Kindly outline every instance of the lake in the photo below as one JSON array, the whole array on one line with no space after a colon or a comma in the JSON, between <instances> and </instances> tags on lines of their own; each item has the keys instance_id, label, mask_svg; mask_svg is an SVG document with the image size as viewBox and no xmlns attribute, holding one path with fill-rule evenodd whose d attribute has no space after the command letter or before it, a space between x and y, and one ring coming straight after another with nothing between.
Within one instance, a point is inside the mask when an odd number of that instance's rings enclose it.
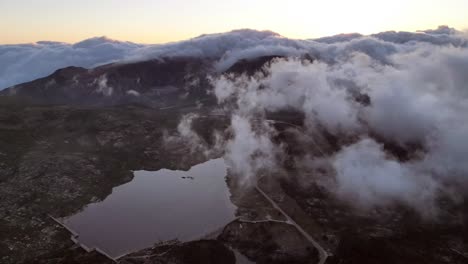
<instances>
[{"instance_id":1,"label":"lake","mask_svg":"<svg viewBox=\"0 0 468 264\"><path fill-rule=\"evenodd\" d=\"M149 247L156 243L176 239L183 242L201 238L205 235L221 228L235 218L236 207L230 202L230 193L225 181L227 170L223 159L215 159L193 167L188 171L175 171L164 169L157 171L134 171L134 178L131 182L114 188L112 193L104 201L91 204L75 215L62 219L63 223L78 234L78 241L90 248L99 248L112 257L117 257L131 252Z\"/></svg>"}]
</instances>

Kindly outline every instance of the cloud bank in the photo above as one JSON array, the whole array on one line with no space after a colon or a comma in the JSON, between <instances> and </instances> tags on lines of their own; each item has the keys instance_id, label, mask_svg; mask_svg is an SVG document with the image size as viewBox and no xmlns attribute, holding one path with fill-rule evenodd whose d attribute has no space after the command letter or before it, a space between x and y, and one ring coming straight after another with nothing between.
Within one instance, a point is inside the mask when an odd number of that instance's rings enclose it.
<instances>
[{"instance_id":1,"label":"cloud bank","mask_svg":"<svg viewBox=\"0 0 468 264\"><path fill-rule=\"evenodd\" d=\"M112 40L104 37L99 37L86 40L72 45L67 43L44 41L32 44L10 45L0 45L0 90L17 84L34 80L49 75L58 69L70 66L75 66L89 68L102 64L108 63L126 58L133 51L142 46L137 44Z\"/></svg>"},{"instance_id":2,"label":"cloud bank","mask_svg":"<svg viewBox=\"0 0 468 264\"><path fill-rule=\"evenodd\" d=\"M468 49L465 45L441 45L419 40L419 32L417 38L409 44L397 44L401 41L390 42L367 37L354 39L331 46L324 46L323 50L336 55L332 61L325 59L312 62L293 57L277 59L253 76L242 76L225 75L213 80L214 92L220 103L235 102L236 115L232 119L238 119L241 112L245 122L252 124L262 122L263 113L284 110L292 110L304 114L304 125L297 139L308 153L307 157L296 160L298 168L312 168L317 165L329 168L329 178L334 179L322 185L341 199L361 209L367 209L394 204L404 204L428 216L437 215L437 204L441 194L450 197L455 201L463 196L468 185L468 166L466 160L468 153ZM438 34L449 37L442 29ZM334 142L326 139L330 134ZM229 156L230 161L237 159Z\"/></svg>"},{"instance_id":3,"label":"cloud bank","mask_svg":"<svg viewBox=\"0 0 468 264\"><path fill-rule=\"evenodd\" d=\"M324 61L333 62L354 52L362 52L382 62L388 63L387 57L396 53L413 50L422 44L429 45L466 47L468 42L462 33L447 27L440 28L416 33L404 32L385 32L368 36L364 36L357 34L342 35L313 40L301 40L285 38L271 31L237 30L227 33L203 35L189 40L159 45L143 45L112 40L104 37L90 39L74 44L44 41L32 44L10 45L0 45L0 89L46 76L58 69L70 66L75 66L88 68L117 61L124 62L166 57L200 57L216 61L216 68L220 71L224 71L239 60L271 55L280 56L296 56L307 54L314 58L319 58Z\"/></svg>"}]
</instances>

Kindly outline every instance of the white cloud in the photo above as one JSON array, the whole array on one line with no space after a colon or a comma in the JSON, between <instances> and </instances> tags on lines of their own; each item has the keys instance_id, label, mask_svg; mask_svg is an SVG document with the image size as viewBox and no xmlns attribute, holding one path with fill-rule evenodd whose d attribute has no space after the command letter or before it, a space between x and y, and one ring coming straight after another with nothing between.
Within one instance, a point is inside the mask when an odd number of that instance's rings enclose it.
<instances>
[{"instance_id":1,"label":"white cloud","mask_svg":"<svg viewBox=\"0 0 468 264\"><path fill-rule=\"evenodd\" d=\"M10 45L0 45L0 89L46 76L58 69L70 66L75 66L89 68L94 66L119 60L129 56L130 52L141 46L133 43L115 41L103 37L90 39L77 43L73 45L65 43L55 42L40 42L32 44Z\"/></svg>"},{"instance_id":2,"label":"white cloud","mask_svg":"<svg viewBox=\"0 0 468 264\"><path fill-rule=\"evenodd\" d=\"M352 205L359 207L370 208L377 206L385 206L397 202L404 203L418 209L424 214L432 214L434 203L436 187L437 186L430 176L420 174L417 170L412 169L411 165L401 163L387 156L382 147L373 140L369 139L364 139L354 144L344 148L332 158L332 164L336 172L336 185L332 187L337 195L344 200L352 201Z\"/></svg>"},{"instance_id":3,"label":"white cloud","mask_svg":"<svg viewBox=\"0 0 468 264\"><path fill-rule=\"evenodd\" d=\"M129 90L128 89L127 94L137 97L141 96L139 95L141 94L137 91L133 90Z\"/></svg>"},{"instance_id":4,"label":"white cloud","mask_svg":"<svg viewBox=\"0 0 468 264\"><path fill-rule=\"evenodd\" d=\"M221 77L214 82L215 93L221 102L232 96L237 97L237 103L241 112L251 112L257 110L266 111L275 111L285 109L293 109L305 112L311 124L318 123L326 127L332 132L353 131L359 128L357 124L357 108L353 106L355 102L348 100L349 96L345 88L338 85L333 81L335 77L333 67L321 62L307 63L297 59L284 60L280 59L271 65L266 76L261 75L252 77L244 76L239 77L233 81L226 77ZM266 89L259 89L260 85Z\"/></svg>"},{"instance_id":5,"label":"white cloud","mask_svg":"<svg viewBox=\"0 0 468 264\"><path fill-rule=\"evenodd\" d=\"M273 144L271 140L272 130L267 123L256 120L252 120L247 117L236 114L233 114L231 121L231 127L233 135L233 138L227 142L224 157L232 173L236 176L240 183L246 185L254 183L255 176L262 170L267 170L277 168L274 162L274 158L279 148ZM250 122L256 123L255 128Z\"/></svg>"},{"instance_id":6,"label":"white cloud","mask_svg":"<svg viewBox=\"0 0 468 264\"><path fill-rule=\"evenodd\" d=\"M127 61L144 60L163 57L201 57L217 61L215 66L219 71L223 71L241 59L249 59L261 56L273 55L286 56L296 56L307 53L313 57L329 62L335 62L339 59L357 51L365 53L382 62L388 62L388 56L406 50L414 50L416 45L421 43L441 45L467 46L466 36L450 29L441 28L435 31L428 31L424 33L386 32L369 37L356 35L331 37L328 41L299 40L284 38L275 33L269 31L237 30L226 33L205 35L188 40L160 45L140 45L132 43L112 40L103 37L90 39L74 44L45 41L32 44L10 45L0 45L0 89L46 76L58 69L70 66L76 66L88 68L107 63L118 61Z\"/></svg>"},{"instance_id":7,"label":"white cloud","mask_svg":"<svg viewBox=\"0 0 468 264\"><path fill-rule=\"evenodd\" d=\"M327 177L335 177L336 184L328 186L338 197L366 208L397 202L404 203L427 215L433 214L436 197L442 192L453 197L462 194L468 185L468 166L465 161L468 151L468 47L441 46L425 43L406 45L385 43L396 48L391 52L383 51L385 59L366 49L353 48L349 54L337 58L334 63L315 62L307 63L297 59L278 59L264 69L265 74L259 73L253 76L224 76L213 80L216 94L220 103L235 100L238 112L246 116L262 117L265 111L294 110L301 112L305 116L306 136L301 138L312 138L322 146L327 144L320 134L320 127L337 136L337 140L347 142L336 154L326 157L335 174L331 173ZM407 162L399 162L398 155L386 150L376 141L382 141L398 145L410 152L415 151ZM358 102L355 96L360 94L368 94L370 101L369 105ZM362 40L358 39L343 45L345 51ZM316 149L303 149L315 158ZM371 50L382 51L377 47L383 42L375 41L377 46ZM364 139L356 142L356 138Z\"/></svg>"},{"instance_id":8,"label":"white cloud","mask_svg":"<svg viewBox=\"0 0 468 264\"><path fill-rule=\"evenodd\" d=\"M113 91L113 87L109 86L107 76L103 75L104 76L100 76L95 82L97 82L98 86L96 92L103 95L107 97L112 96L114 89Z\"/></svg>"}]
</instances>

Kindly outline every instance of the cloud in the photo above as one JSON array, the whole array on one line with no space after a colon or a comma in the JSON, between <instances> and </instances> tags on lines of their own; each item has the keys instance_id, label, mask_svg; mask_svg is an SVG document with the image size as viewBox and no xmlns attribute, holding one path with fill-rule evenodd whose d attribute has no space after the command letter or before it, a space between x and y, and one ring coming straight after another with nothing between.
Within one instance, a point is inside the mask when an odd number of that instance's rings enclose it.
<instances>
[{"instance_id":1,"label":"cloud","mask_svg":"<svg viewBox=\"0 0 468 264\"><path fill-rule=\"evenodd\" d=\"M407 164L401 163L396 160L391 158L384 152L383 147L371 139L365 138L354 144L343 148L333 157L331 161L336 173L336 184L332 187L339 198L345 200L352 201L352 205L356 207L372 208L376 206L388 206L395 202L403 203L411 206L421 211L422 214L432 214L436 191L437 184L429 177L420 173Z\"/></svg>"},{"instance_id":2,"label":"cloud","mask_svg":"<svg viewBox=\"0 0 468 264\"><path fill-rule=\"evenodd\" d=\"M183 145L189 148L190 152L189 155L195 155L199 158L211 159L220 157L224 151L225 145L226 144L225 139L222 135L224 131L213 130L212 133L210 143L199 134L200 130L195 130L195 123L205 118L198 114L190 113L182 116L177 127L177 132L171 134L167 131L164 132L164 143L169 148L179 145Z\"/></svg>"},{"instance_id":3,"label":"cloud","mask_svg":"<svg viewBox=\"0 0 468 264\"><path fill-rule=\"evenodd\" d=\"M430 43L436 45L446 45L451 44L455 46L466 46L468 43L461 32L447 26L439 26L437 29L421 30L417 32L389 31L369 35L369 37L396 44L402 44L410 42L414 43L421 42ZM356 33L351 33L347 34L342 34L314 39L314 41L323 43L332 44L343 42L348 42L356 39L365 38L366 36Z\"/></svg>"},{"instance_id":4,"label":"cloud","mask_svg":"<svg viewBox=\"0 0 468 264\"><path fill-rule=\"evenodd\" d=\"M96 91L98 93L103 95L107 97L112 96L114 90L113 87L109 86L107 76L103 75L104 76L100 76L95 82L97 82L98 88Z\"/></svg>"},{"instance_id":5,"label":"cloud","mask_svg":"<svg viewBox=\"0 0 468 264\"><path fill-rule=\"evenodd\" d=\"M50 42L44 41L32 44L10 45L0 45L0 89L6 88L21 83L26 82L49 75L58 69L70 66L76 66L90 68L98 65L120 60L128 56L132 50L142 46L133 43L116 41L103 37L86 40L73 45L59 42Z\"/></svg>"},{"instance_id":6,"label":"cloud","mask_svg":"<svg viewBox=\"0 0 468 264\"><path fill-rule=\"evenodd\" d=\"M235 114L231 118L231 126L233 137L226 144L224 157L229 167L230 171L234 174L241 184L246 185L254 184L255 176L261 171L270 171L278 168L275 163L275 156L280 149L272 143L271 138L274 132L268 123L257 120L253 120L247 117ZM253 127L252 123L256 124Z\"/></svg>"},{"instance_id":7,"label":"cloud","mask_svg":"<svg viewBox=\"0 0 468 264\"><path fill-rule=\"evenodd\" d=\"M299 168L306 168L318 164L327 164L331 169L325 177L333 178L335 184L327 184L329 190L344 201L365 208L384 206L394 203L403 203L428 216L435 215L437 204L437 198L443 195L453 198L463 196L468 183L468 167L465 161L468 151L468 140L468 48L464 46L444 45L440 46L422 42L416 45L397 44L364 38L368 45L375 44L374 50L386 55L379 56L367 49L360 48L363 40L357 39L335 45L336 49L351 49L350 54L336 58L333 63L320 61L308 62L295 58L277 59L253 76L223 76L213 79L214 91L220 104L235 102L235 110L245 116L254 116L263 120L266 112L292 110L300 112L304 118L304 128L299 132L304 135L296 138L308 158ZM330 144L325 133L334 135L333 143L339 148L329 148L318 156L316 146L326 146ZM396 146L409 153L408 160L402 161L399 153L395 153L392 146ZM380 50L379 45L389 45L395 49ZM368 103L361 100L361 96L368 96ZM311 147L310 139L318 143ZM332 50L336 55L341 53L336 50ZM277 159L278 155L273 155L271 159Z\"/></svg>"},{"instance_id":8,"label":"cloud","mask_svg":"<svg viewBox=\"0 0 468 264\"><path fill-rule=\"evenodd\" d=\"M442 25L437 28L437 29L422 30L419 32L422 32L433 35L439 35L443 34L444 35L452 35L459 34L460 32L446 25Z\"/></svg>"},{"instance_id":9,"label":"cloud","mask_svg":"<svg viewBox=\"0 0 468 264\"><path fill-rule=\"evenodd\" d=\"M305 113L311 124L319 124L324 126L330 131L337 133L345 131L353 131L357 129L357 108L353 106L354 102L348 99L349 95L344 87L334 82L333 66L318 61L311 63L292 58L293 59L278 59L268 68L266 76L262 75L251 77L245 75L237 78L233 81L225 76L221 77L214 82L215 94L221 103L234 95L237 100L237 104L240 112L244 113L256 111L276 111L285 109L301 111Z\"/></svg>"},{"instance_id":10,"label":"cloud","mask_svg":"<svg viewBox=\"0 0 468 264\"><path fill-rule=\"evenodd\" d=\"M421 42L430 43L436 45L445 45L462 46L467 47L468 43L462 36L457 36L456 31L452 29L439 29L437 30L430 30L423 32L416 33L408 32L398 32L392 31L384 32L372 35L371 36L381 40L398 44L408 43L413 44L418 44L415 42ZM445 33L451 30L453 30L453 33Z\"/></svg>"},{"instance_id":11,"label":"cloud","mask_svg":"<svg viewBox=\"0 0 468 264\"><path fill-rule=\"evenodd\" d=\"M442 27L436 30L416 33L404 32L386 32L368 36L362 36L358 34L341 35L314 40L302 40L285 38L271 31L237 30L226 33L204 35L184 41L155 45L141 45L128 42L115 41L104 37L90 39L74 44L45 41L32 44L8 45L0 45L0 89L46 76L58 69L70 66L76 66L89 68L99 65L117 61L126 62L166 57L199 57L214 61L216 69L221 72L225 70L240 60L272 55L281 56L299 56L305 54L332 63L355 52L361 52L384 63L388 63L388 56L405 51L415 50L421 43L428 45L452 45L458 47L467 47L467 37L455 30L446 27Z\"/></svg>"},{"instance_id":12,"label":"cloud","mask_svg":"<svg viewBox=\"0 0 468 264\"><path fill-rule=\"evenodd\" d=\"M352 40L355 39L363 37L363 35L358 33L352 33L346 34L342 33L344 34L333 35L335 36L330 36L314 39L313 40L317 42L325 43L330 44L341 42L347 42Z\"/></svg>"},{"instance_id":13,"label":"cloud","mask_svg":"<svg viewBox=\"0 0 468 264\"><path fill-rule=\"evenodd\" d=\"M203 35L189 40L161 45L149 45L136 51L129 59L134 60L140 60L149 58L168 57L200 57L214 60L218 62L216 66L219 71L223 71L232 65L238 60L270 55L285 55L298 54L308 50L307 41L288 39L282 37L276 33L269 31L259 31L244 29L242 30L235 30L227 33Z\"/></svg>"}]
</instances>

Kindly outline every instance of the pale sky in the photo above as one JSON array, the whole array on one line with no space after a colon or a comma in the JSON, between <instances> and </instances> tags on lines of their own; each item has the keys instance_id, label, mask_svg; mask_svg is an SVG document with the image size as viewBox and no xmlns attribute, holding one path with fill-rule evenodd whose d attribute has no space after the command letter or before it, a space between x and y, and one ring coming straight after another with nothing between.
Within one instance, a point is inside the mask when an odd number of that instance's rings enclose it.
<instances>
[{"instance_id":1,"label":"pale sky","mask_svg":"<svg viewBox=\"0 0 468 264\"><path fill-rule=\"evenodd\" d=\"M440 25L447 25L462 30L468 28L468 0L389 0L385 1L371 0L326 0L322 1L306 0L241 0L234 1L216 0L57 0L0 0L0 43L25 43L46 40L69 42L75 42L95 36L105 36L115 39L143 43L160 43L181 40L207 33L227 32L234 29L247 28L262 30L271 30L291 38L313 38L342 33L358 32L364 34L375 33L388 30L398 30L413 31L423 29L435 28Z\"/></svg>"}]
</instances>

